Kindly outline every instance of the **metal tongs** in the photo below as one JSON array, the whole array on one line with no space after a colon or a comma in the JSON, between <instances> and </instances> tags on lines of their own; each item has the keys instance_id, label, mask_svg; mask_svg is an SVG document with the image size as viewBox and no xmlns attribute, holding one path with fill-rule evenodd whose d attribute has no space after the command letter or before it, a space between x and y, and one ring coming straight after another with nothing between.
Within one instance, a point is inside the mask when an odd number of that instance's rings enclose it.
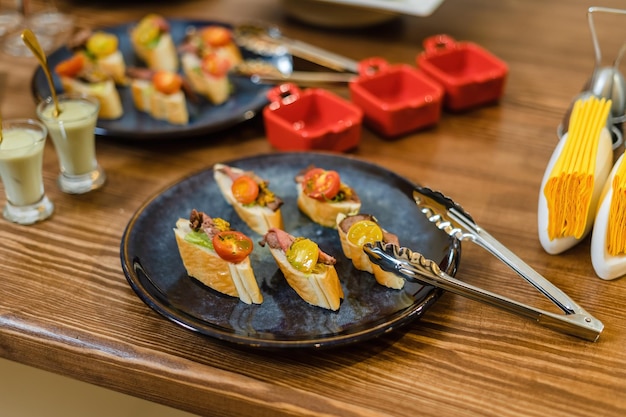
<instances>
[{"instance_id":1,"label":"metal tongs","mask_svg":"<svg viewBox=\"0 0 626 417\"><path fill-rule=\"evenodd\" d=\"M234 36L238 44L260 55L277 55L285 52L337 72L313 71L292 71L286 74L282 73L276 68L267 63L264 67L261 62L257 61L238 66L234 70L237 75L250 76L254 83L274 83L292 82L300 85L347 84L359 74L359 62L305 42L284 36L277 26L252 22L237 26L234 31Z\"/></svg>"},{"instance_id":2,"label":"metal tongs","mask_svg":"<svg viewBox=\"0 0 626 417\"><path fill-rule=\"evenodd\" d=\"M516 272L562 310L565 314L557 314L527 305L461 281L443 272L435 262L410 249L380 242L365 245L364 250L371 260L385 270L393 272L408 281L431 285L479 301L486 303L534 320L545 327L590 341L596 341L603 329L604 325L578 305L563 292L538 273L474 222L471 216L459 205L449 198L440 193L424 187L417 187L413 192L413 198L423 214L441 230L460 241L468 240L485 249Z\"/></svg>"}]
</instances>

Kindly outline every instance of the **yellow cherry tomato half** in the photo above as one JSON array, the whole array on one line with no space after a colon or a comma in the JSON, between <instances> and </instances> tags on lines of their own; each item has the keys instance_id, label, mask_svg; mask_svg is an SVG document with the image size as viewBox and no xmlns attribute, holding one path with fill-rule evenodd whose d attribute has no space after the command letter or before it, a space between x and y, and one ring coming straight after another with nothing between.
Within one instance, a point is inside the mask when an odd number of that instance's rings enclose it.
<instances>
[{"instance_id":1,"label":"yellow cherry tomato half","mask_svg":"<svg viewBox=\"0 0 626 417\"><path fill-rule=\"evenodd\" d=\"M237 231L224 231L215 235L212 240L213 246L215 251L219 257L229 262L238 263L244 260L253 251L253 243L251 239L242 233Z\"/></svg>"},{"instance_id":2,"label":"yellow cherry tomato half","mask_svg":"<svg viewBox=\"0 0 626 417\"><path fill-rule=\"evenodd\" d=\"M364 220L353 224L349 229L347 233L347 240L357 246L361 247L367 243L372 243L378 241L382 241L383 237L383 230L374 221Z\"/></svg>"},{"instance_id":3,"label":"yellow cherry tomato half","mask_svg":"<svg viewBox=\"0 0 626 417\"><path fill-rule=\"evenodd\" d=\"M97 57L105 57L115 52L118 48L118 38L113 34L108 33L104 32L96 32L87 40L86 47L87 51Z\"/></svg>"},{"instance_id":4,"label":"yellow cherry tomato half","mask_svg":"<svg viewBox=\"0 0 626 417\"><path fill-rule=\"evenodd\" d=\"M234 197L239 203L244 204L250 204L256 201L259 194L259 186L254 179L246 175L243 175L234 180L230 188Z\"/></svg>"},{"instance_id":5,"label":"yellow cherry tomato half","mask_svg":"<svg viewBox=\"0 0 626 417\"><path fill-rule=\"evenodd\" d=\"M319 255L319 248L317 244L309 239L301 238L294 241L286 252L287 259L294 268L302 272L309 273L314 269L318 261Z\"/></svg>"},{"instance_id":6,"label":"yellow cherry tomato half","mask_svg":"<svg viewBox=\"0 0 626 417\"><path fill-rule=\"evenodd\" d=\"M167 24L162 17L153 14L145 17L141 20L135 28L132 35L135 41L143 46L147 46L159 39L163 25L167 26Z\"/></svg>"},{"instance_id":7,"label":"yellow cherry tomato half","mask_svg":"<svg viewBox=\"0 0 626 417\"><path fill-rule=\"evenodd\" d=\"M339 175L336 171L330 170L326 170L319 168L313 168L304 174L303 185L304 193L310 197L319 200L330 200L336 196L340 189L341 184Z\"/></svg>"}]
</instances>

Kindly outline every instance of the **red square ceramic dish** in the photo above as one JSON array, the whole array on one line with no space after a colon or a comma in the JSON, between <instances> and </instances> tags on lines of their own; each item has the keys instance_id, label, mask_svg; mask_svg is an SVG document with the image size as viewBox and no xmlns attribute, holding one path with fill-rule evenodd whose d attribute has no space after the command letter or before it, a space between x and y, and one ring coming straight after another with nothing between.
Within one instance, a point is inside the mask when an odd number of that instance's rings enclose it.
<instances>
[{"instance_id":1,"label":"red square ceramic dish","mask_svg":"<svg viewBox=\"0 0 626 417\"><path fill-rule=\"evenodd\" d=\"M384 59L375 57L359 62L359 75L355 80L350 82L351 100L364 111L364 122L371 128L384 136L391 137L397 136L436 124L440 117L444 92L442 87L413 67L405 64L395 65L389 65Z\"/></svg>"},{"instance_id":2,"label":"red square ceramic dish","mask_svg":"<svg viewBox=\"0 0 626 417\"><path fill-rule=\"evenodd\" d=\"M419 68L427 75L441 84L445 88L444 108L454 111L465 110L499 100L503 93L508 70L508 66L502 61L481 47L471 42L457 42L448 35L437 35L424 40L424 51L416 57L416 61Z\"/></svg>"},{"instance_id":3,"label":"red square ceramic dish","mask_svg":"<svg viewBox=\"0 0 626 417\"><path fill-rule=\"evenodd\" d=\"M278 86L269 91L267 95L271 103L266 106L263 111L266 134L269 142L276 148L282 150L321 150L346 151L356 147L360 141L363 113L358 107L346 100L326 90L317 88L311 88L301 91L295 84L287 83Z\"/></svg>"}]
</instances>

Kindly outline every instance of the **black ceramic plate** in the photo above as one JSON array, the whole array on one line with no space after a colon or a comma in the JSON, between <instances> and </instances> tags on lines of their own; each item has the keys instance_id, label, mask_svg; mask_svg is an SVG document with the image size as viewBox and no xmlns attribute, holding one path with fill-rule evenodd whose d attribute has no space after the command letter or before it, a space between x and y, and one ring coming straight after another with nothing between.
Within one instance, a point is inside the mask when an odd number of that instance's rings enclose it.
<instances>
[{"instance_id":1,"label":"black ceramic plate","mask_svg":"<svg viewBox=\"0 0 626 417\"><path fill-rule=\"evenodd\" d=\"M247 227L224 201L209 169L188 177L159 193L144 204L132 217L124 233L121 245L121 261L124 272L132 288L147 305L170 320L192 330L223 340L249 346L266 348L329 347L361 341L395 328L422 315L439 296L440 291L432 287L407 282L403 290L392 290L377 284L372 275L355 269L342 252L337 231L314 224L297 209L295 175L310 164L339 171L343 181L356 189L362 201L362 212L375 215L386 229L398 235L401 243L438 262L452 276L456 271L460 255L459 247L454 240L427 221L417 208L411 197L414 186L411 182L381 167L353 158L331 154L299 153L277 153L224 162L230 165L255 172L270 181L270 188L285 200L282 210L285 229L295 236L306 236L316 241L322 250L337 258L336 268L341 281L345 297L338 311L334 312L307 304L289 287L266 248L256 244L250 258L265 301L260 305L247 305L234 298L217 293L187 275L179 255L172 228L179 217L187 218L193 207L215 217L221 217L231 222L231 227L248 234L256 243L262 238Z\"/></svg>"},{"instance_id":2,"label":"black ceramic plate","mask_svg":"<svg viewBox=\"0 0 626 417\"><path fill-rule=\"evenodd\" d=\"M96 135L137 140L174 139L213 133L233 126L254 117L268 102L266 94L272 86L256 84L247 79L239 77L230 77L235 91L228 101L218 106L213 105L203 98L198 103L188 102L190 122L183 126L170 124L153 118L147 114L136 110L133 104L131 92L129 87L118 88L125 114L117 120L97 120ZM134 54L128 34L135 22L109 28L101 29L119 36L119 48L123 55L127 66L144 66ZM211 24L229 26L219 22L168 19L173 39L176 45L180 43L189 27L201 27ZM286 72L290 72L292 67L292 57L286 54L261 57L241 47L244 59L263 59L272 63ZM38 66L32 80L32 89L34 97L38 101L50 95L50 90L43 70ZM48 61L51 68L71 56L71 51L65 46L50 54ZM56 91L62 93L63 89L57 76L53 75Z\"/></svg>"}]
</instances>

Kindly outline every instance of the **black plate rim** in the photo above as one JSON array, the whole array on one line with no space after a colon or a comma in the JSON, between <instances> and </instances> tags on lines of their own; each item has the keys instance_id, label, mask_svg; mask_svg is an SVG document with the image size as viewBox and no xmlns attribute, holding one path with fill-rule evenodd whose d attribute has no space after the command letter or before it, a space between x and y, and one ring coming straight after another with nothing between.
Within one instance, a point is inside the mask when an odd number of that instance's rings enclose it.
<instances>
[{"instance_id":1,"label":"black plate rim","mask_svg":"<svg viewBox=\"0 0 626 417\"><path fill-rule=\"evenodd\" d=\"M246 348L259 348L265 350L290 349L321 349L332 348L359 343L398 329L421 317L439 298L445 291L430 286L429 295L421 301L369 325L355 327L348 333L303 340L299 339L260 339L243 335L237 335L200 323L191 316L172 305L165 299L147 292L136 273L135 268L142 268L140 260L131 256L128 252L128 241L132 234L134 225L146 208L167 191L194 177L212 169L212 166L200 169L173 182L159 190L146 200L132 215L123 233L120 245L120 257L122 269L129 285L140 299L150 308L166 319L193 332L224 342ZM330 152L296 152L283 152L279 154L289 159L290 155L298 156L303 154L335 157L352 161L387 173L416 187L415 183L377 164L349 155L340 155ZM460 263L461 247L459 240L449 237L450 250L440 266L449 276L455 276ZM276 157L277 153L266 153L219 162L229 165L233 165L255 159L270 157ZM149 282L157 295L160 291L146 274L144 279Z\"/></svg>"}]
</instances>

